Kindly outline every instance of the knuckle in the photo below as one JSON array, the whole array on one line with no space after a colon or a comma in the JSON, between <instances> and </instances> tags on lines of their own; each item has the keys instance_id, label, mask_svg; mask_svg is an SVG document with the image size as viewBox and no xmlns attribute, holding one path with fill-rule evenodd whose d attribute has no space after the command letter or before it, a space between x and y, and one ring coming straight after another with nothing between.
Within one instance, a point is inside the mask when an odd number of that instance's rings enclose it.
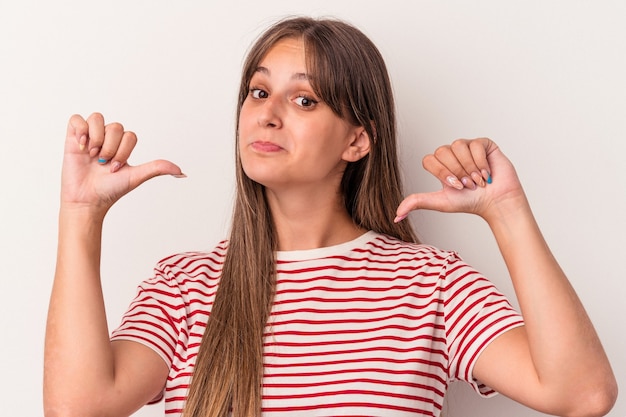
<instances>
[{"instance_id":1,"label":"knuckle","mask_svg":"<svg viewBox=\"0 0 626 417\"><path fill-rule=\"evenodd\" d=\"M85 129L88 125L81 115L77 114L73 114L70 118L68 123L76 129Z\"/></svg>"},{"instance_id":2,"label":"knuckle","mask_svg":"<svg viewBox=\"0 0 626 417\"><path fill-rule=\"evenodd\" d=\"M105 132L108 133L123 133L124 129L123 125L117 122L113 122L105 126Z\"/></svg>"},{"instance_id":3,"label":"knuckle","mask_svg":"<svg viewBox=\"0 0 626 417\"><path fill-rule=\"evenodd\" d=\"M434 152L434 156L437 158L443 157L444 156L449 153L449 146L445 145L437 148Z\"/></svg>"},{"instance_id":4,"label":"knuckle","mask_svg":"<svg viewBox=\"0 0 626 417\"><path fill-rule=\"evenodd\" d=\"M435 156L432 154L431 154L424 156L422 159L422 166L424 169L428 169L429 166L431 166L435 159Z\"/></svg>"},{"instance_id":5,"label":"knuckle","mask_svg":"<svg viewBox=\"0 0 626 417\"><path fill-rule=\"evenodd\" d=\"M457 139L452 142L451 147L454 150L460 149L466 147L467 147L467 145L468 141L464 139Z\"/></svg>"},{"instance_id":6,"label":"knuckle","mask_svg":"<svg viewBox=\"0 0 626 417\"><path fill-rule=\"evenodd\" d=\"M137 142L138 141L137 137L135 133L131 131L125 131L123 135L123 140L127 143L134 146Z\"/></svg>"},{"instance_id":7,"label":"knuckle","mask_svg":"<svg viewBox=\"0 0 626 417\"><path fill-rule=\"evenodd\" d=\"M87 121L91 123L98 123L103 124L104 122L104 118L102 114L97 112L93 112L88 118Z\"/></svg>"},{"instance_id":8,"label":"knuckle","mask_svg":"<svg viewBox=\"0 0 626 417\"><path fill-rule=\"evenodd\" d=\"M488 149L490 140L486 139L487 140L481 139L476 139L470 143L470 149L473 155L475 155L479 157L483 157L485 154L487 149Z\"/></svg>"}]
</instances>

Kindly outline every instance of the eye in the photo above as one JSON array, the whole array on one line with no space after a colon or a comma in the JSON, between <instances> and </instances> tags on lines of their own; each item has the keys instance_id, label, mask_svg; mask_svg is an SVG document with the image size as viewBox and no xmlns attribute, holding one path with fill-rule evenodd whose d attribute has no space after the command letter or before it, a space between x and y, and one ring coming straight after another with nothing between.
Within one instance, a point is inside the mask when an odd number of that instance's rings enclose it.
<instances>
[{"instance_id":1,"label":"eye","mask_svg":"<svg viewBox=\"0 0 626 417\"><path fill-rule=\"evenodd\" d=\"M268 97L269 95L266 91L258 88L250 88L249 93L253 98L258 99L263 99Z\"/></svg>"},{"instance_id":2,"label":"eye","mask_svg":"<svg viewBox=\"0 0 626 417\"><path fill-rule=\"evenodd\" d=\"M318 101L306 96L297 96L295 100L296 104L302 107L307 107L305 108L316 106L314 105L318 103Z\"/></svg>"}]
</instances>

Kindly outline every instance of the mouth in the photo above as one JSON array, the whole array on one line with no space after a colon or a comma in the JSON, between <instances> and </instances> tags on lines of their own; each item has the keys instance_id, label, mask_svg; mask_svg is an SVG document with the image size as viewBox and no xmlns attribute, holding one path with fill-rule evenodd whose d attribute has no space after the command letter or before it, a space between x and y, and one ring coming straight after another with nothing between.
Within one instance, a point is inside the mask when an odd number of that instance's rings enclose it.
<instances>
[{"instance_id":1,"label":"mouth","mask_svg":"<svg viewBox=\"0 0 626 417\"><path fill-rule=\"evenodd\" d=\"M258 152L267 153L278 152L283 150L284 149L280 146L272 142L264 141L255 141L250 144L251 148L256 151Z\"/></svg>"}]
</instances>

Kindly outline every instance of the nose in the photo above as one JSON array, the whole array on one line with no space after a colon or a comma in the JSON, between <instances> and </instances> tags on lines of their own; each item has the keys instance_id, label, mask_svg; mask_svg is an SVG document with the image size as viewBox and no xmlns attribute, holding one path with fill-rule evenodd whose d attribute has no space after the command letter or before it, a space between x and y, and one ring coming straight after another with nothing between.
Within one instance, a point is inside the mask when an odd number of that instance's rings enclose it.
<instances>
[{"instance_id":1,"label":"nose","mask_svg":"<svg viewBox=\"0 0 626 417\"><path fill-rule=\"evenodd\" d=\"M278 97L274 97L270 96L263 101L259 109L258 118L258 122L259 126L263 127L274 128L278 128L282 127L282 110L280 101Z\"/></svg>"}]
</instances>

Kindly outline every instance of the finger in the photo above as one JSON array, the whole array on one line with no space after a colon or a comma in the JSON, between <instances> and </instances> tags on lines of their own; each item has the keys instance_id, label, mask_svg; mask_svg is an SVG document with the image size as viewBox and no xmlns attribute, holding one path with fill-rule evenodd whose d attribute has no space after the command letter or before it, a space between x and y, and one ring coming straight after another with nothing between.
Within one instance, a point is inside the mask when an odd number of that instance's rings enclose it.
<instances>
[{"instance_id":1,"label":"finger","mask_svg":"<svg viewBox=\"0 0 626 417\"><path fill-rule=\"evenodd\" d=\"M130 183L131 189L133 189L152 178L163 175L171 175L178 178L183 178L187 176L181 171L179 166L167 160L155 160L153 161L136 166L130 167L132 174L130 178Z\"/></svg>"},{"instance_id":2,"label":"finger","mask_svg":"<svg viewBox=\"0 0 626 417\"><path fill-rule=\"evenodd\" d=\"M104 140L97 155L98 155L98 162L103 164L109 161L117 152L124 134L124 127L119 123L110 123L104 127Z\"/></svg>"},{"instance_id":3,"label":"finger","mask_svg":"<svg viewBox=\"0 0 626 417\"><path fill-rule=\"evenodd\" d=\"M472 141L469 146L471 151L474 162L482 179L488 183L491 183L491 171L487 157L489 153L493 152L497 147L494 142L487 138L479 138Z\"/></svg>"},{"instance_id":4,"label":"finger","mask_svg":"<svg viewBox=\"0 0 626 417\"><path fill-rule=\"evenodd\" d=\"M124 132L120 142L116 153L111 159L111 172L115 172L119 170L122 166L126 164L129 157L137 143L137 138L134 132L127 131L129 132Z\"/></svg>"},{"instance_id":5,"label":"finger","mask_svg":"<svg viewBox=\"0 0 626 417\"><path fill-rule=\"evenodd\" d=\"M446 183L458 189L463 189L466 184L471 188L470 180L469 182L470 174L466 172L451 144L439 147L435 150L434 155L435 159L441 166L437 169L440 171L445 172L445 183ZM457 148L457 152L461 152L462 146L463 146L460 140L455 142L455 147ZM442 179L441 173L438 178ZM430 166L435 166L435 163Z\"/></svg>"},{"instance_id":6,"label":"finger","mask_svg":"<svg viewBox=\"0 0 626 417\"><path fill-rule=\"evenodd\" d=\"M87 122L89 126L88 139L88 143L87 145L90 157L94 157L97 156L104 141L105 134L104 129L104 117L99 113L93 113L87 118Z\"/></svg>"},{"instance_id":7,"label":"finger","mask_svg":"<svg viewBox=\"0 0 626 417\"><path fill-rule=\"evenodd\" d=\"M450 203L444 192L440 190L435 192L427 193L418 193L409 195L401 202L396 211L396 217L394 220L396 223L406 218L411 211L421 209L434 210L444 212L451 212Z\"/></svg>"},{"instance_id":8,"label":"finger","mask_svg":"<svg viewBox=\"0 0 626 417\"><path fill-rule=\"evenodd\" d=\"M449 186L458 190L462 190L464 186L457 175L448 167L451 166L453 170L460 172L461 168L459 163L453 157L450 153L446 156L440 147L436 152L440 154L438 155L447 162L442 163L440 159L433 154L427 155L423 158L422 163L423 167L442 182L442 184Z\"/></svg>"},{"instance_id":9,"label":"finger","mask_svg":"<svg viewBox=\"0 0 626 417\"><path fill-rule=\"evenodd\" d=\"M484 150L480 144L475 141L462 139L458 139L451 144L450 148L456 159L459 163L462 170L455 173L461 180L464 186L471 189L475 189L477 185L484 187L485 183L480 174L480 170L476 164L472 150L475 149L478 151L482 149L482 153L484 157Z\"/></svg>"},{"instance_id":10,"label":"finger","mask_svg":"<svg viewBox=\"0 0 626 417\"><path fill-rule=\"evenodd\" d=\"M88 124L83 117L77 114L73 114L70 118L68 122L66 138L69 140L75 141L78 145L81 152L85 147L86 143L89 129Z\"/></svg>"}]
</instances>

